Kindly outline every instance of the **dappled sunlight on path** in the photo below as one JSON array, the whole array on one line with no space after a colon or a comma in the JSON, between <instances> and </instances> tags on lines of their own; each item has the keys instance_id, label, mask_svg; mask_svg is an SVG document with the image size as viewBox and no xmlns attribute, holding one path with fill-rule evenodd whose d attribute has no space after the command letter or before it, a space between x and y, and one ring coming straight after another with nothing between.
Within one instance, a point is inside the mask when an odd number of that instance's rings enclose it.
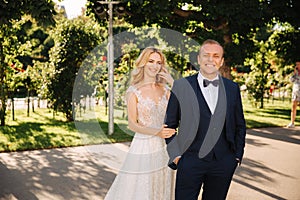
<instances>
[{"instance_id":1,"label":"dappled sunlight on path","mask_svg":"<svg viewBox=\"0 0 300 200\"><path fill-rule=\"evenodd\" d=\"M89 155L84 147L77 147L75 148L66 148L46 150L8 153L1 153L0 160L0 172L1 176L0 183L0 199L28 199L32 200L37 199L100 199L105 194L107 189L110 185L115 175L111 170Z\"/></svg>"},{"instance_id":2,"label":"dappled sunlight on path","mask_svg":"<svg viewBox=\"0 0 300 200\"><path fill-rule=\"evenodd\" d=\"M115 144L94 145L78 147L43 150L30 151L6 153L0 153L0 200L15 199L45 200L52 199L60 200L67 199L103 199L106 193L113 181L125 158L130 143L119 143ZM265 200L295 200L300 199L300 161L300 126L292 129L278 127L274 128L248 129L247 132L245 154L242 165L238 167L234 176L228 195L228 200L246 200L250 199Z\"/></svg>"},{"instance_id":3,"label":"dappled sunlight on path","mask_svg":"<svg viewBox=\"0 0 300 200\"><path fill-rule=\"evenodd\" d=\"M229 193L228 199L232 200L255 199L264 199L262 200L275 199L280 200L289 199L293 200L300 199L300 193L299 189L300 181L300 163L297 161L300 160L300 126L292 129L278 127L271 128L251 129L247 130L247 137L246 142L245 155L241 166L237 168Z\"/></svg>"}]
</instances>

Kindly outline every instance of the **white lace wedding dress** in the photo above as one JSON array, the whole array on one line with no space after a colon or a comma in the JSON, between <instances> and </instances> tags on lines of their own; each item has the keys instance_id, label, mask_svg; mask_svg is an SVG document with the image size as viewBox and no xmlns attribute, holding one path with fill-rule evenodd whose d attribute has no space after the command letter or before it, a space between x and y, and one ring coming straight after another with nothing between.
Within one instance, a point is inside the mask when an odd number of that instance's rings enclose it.
<instances>
[{"instance_id":1,"label":"white lace wedding dress","mask_svg":"<svg viewBox=\"0 0 300 200\"><path fill-rule=\"evenodd\" d=\"M171 170L167 165L168 159L168 153L167 155L165 140L157 136L148 135L136 133L133 139L124 163L121 169L115 179L104 200L171 200L175 199L175 171ZM140 91L133 86L130 86L126 92L132 92L137 96L138 102L137 106L139 123L147 127L161 128L164 120L165 112L168 101L167 98L167 92L161 97L158 103L154 102L152 99L142 96Z\"/></svg>"}]
</instances>

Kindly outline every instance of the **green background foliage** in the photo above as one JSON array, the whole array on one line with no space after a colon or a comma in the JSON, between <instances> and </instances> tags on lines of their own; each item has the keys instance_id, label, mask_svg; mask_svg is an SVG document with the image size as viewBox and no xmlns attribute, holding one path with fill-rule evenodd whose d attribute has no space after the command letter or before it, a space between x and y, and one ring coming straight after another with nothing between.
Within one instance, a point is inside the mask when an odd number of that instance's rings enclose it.
<instances>
[{"instance_id":1,"label":"green background foliage","mask_svg":"<svg viewBox=\"0 0 300 200\"><path fill-rule=\"evenodd\" d=\"M206 0L184 1L180 0L168 1L155 0L151 1L131 0L123 0L114 10L114 24L113 31L115 35L125 31L141 40L135 43L129 40L114 40L115 54L120 56L114 60L115 70L115 104L120 107L124 106L123 95L129 82L129 74L134 62L143 46L150 45L162 47L166 55L169 68L180 74L171 74L176 78L194 73L197 68L196 58L199 47L191 45L187 39L182 39L179 43L176 35L165 34L164 30L174 31L190 38L200 43L209 37L218 40L225 48L225 64L221 71L223 75L236 81L242 86L246 87L247 96L259 107L264 107L264 97L269 97L269 87L283 88L290 92L291 86L288 80L295 61L299 60L300 44L300 26L299 15L300 5L299 1L280 0ZM64 17L64 12L55 8L55 4L50 0L6 1L0 0L0 86L1 107L0 112L1 125L5 126L6 104L8 98L37 96L48 100L55 111L62 111L65 115L67 121L72 121L74 114L71 106L78 106L81 99L92 93L98 98L105 98L107 86L107 62L101 58L107 54L107 50L101 50L93 57L87 58L91 51L97 46L106 42L108 21L106 12L101 16L95 14L94 4L97 0L87 0L86 15L71 20ZM82 74L82 78L88 80L83 87L84 91L78 91L79 96L72 96L73 85L81 65L91 65ZM117 10L118 6L125 6L125 12L118 15ZM108 5L103 5L106 10ZM182 54L188 51L188 55Z\"/></svg>"}]
</instances>

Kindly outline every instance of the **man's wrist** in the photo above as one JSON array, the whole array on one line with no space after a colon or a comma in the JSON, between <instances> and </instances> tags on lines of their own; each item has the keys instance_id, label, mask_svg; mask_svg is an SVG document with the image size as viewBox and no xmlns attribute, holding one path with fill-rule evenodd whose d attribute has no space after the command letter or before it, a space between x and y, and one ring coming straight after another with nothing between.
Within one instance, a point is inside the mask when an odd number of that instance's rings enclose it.
<instances>
[{"instance_id":1,"label":"man's wrist","mask_svg":"<svg viewBox=\"0 0 300 200\"><path fill-rule=\"evenodd\" d=\"M173 161L177 166L179 159L180 161L181 156L177 156Z\"/></svg>"}]
</instances>

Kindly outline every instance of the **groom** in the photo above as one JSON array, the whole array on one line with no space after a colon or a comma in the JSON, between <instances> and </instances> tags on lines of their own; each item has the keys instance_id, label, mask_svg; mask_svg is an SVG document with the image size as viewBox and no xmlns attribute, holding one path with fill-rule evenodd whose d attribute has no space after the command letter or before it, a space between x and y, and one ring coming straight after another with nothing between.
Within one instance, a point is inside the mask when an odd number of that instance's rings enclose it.
<instances>
[{"instance_id":1,"label":"groom","mask_svg":"<svg viewBox=\"0 0 300 200\"><path fill-rule=\"evenodd\" d=\"M241 162L244 151L246 128L239 87L236 83L220 76L218 71L224 62L222 46L216 41L208 39L204 42L200 48L198 59L200 69L198 74L181 79L174 82L167 109L165 123L170 128L178 128L178 134L166 140L168 153L170 158L169 165L172 169L177 169L176 186L175 196L177 200L197 200L201 187L203 187L202 200L221 200L225 199L232 179L233 174L237 166Z\"/></svg>"}]
</instances>

